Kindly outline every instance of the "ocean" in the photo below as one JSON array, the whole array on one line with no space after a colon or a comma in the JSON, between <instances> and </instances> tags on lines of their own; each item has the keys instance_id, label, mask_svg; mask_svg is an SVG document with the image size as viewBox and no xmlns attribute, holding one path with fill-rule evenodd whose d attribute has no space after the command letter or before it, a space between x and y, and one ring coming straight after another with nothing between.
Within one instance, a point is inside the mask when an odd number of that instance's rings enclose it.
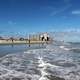
<instances>
[{"instance_id":1,"label":"ocean","mask_svg":"<svg viewBox=\"0 0 80 80\"><path fill-rule=\"evenodd\" d=\"M69 42L69 43L55 41L51 44L37 44L31 45L29 48L29 45L0 45L0 80L80 80L80 43L73 43Z\"/></svg>"}]
</instances>

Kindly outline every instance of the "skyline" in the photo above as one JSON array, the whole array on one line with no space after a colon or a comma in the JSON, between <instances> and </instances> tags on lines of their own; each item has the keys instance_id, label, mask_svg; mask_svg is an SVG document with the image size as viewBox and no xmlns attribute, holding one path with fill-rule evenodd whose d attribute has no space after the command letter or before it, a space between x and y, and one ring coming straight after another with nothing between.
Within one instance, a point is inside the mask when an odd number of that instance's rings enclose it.
<instances>
[{"instance_id":1,"label":"skyline","mask_svg":"<svg viewBox=\"0 0 80 80\"><path fill-rule=\"evenodd\" d=\"M24 34L28 33L39 32L61 31L80 31L80 7L79 3L80 1L78 0L0 0L0 34L9 34L7 35L11 34L16 33L14 34L19 33Z\"/></svg>"}]
</instances>

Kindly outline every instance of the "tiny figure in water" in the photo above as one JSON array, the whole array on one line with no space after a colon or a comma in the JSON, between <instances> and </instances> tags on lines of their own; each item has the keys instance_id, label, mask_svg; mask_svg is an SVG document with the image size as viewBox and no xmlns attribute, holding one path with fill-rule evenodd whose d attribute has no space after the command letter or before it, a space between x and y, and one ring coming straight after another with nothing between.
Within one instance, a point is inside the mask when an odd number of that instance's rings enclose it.
<instances>
[{"instance_id":1,"label":"tiny figure in water","mask_svg":"<svg viewBox=\"0 0 80 80\"><path fill-rule=\"evenodd\" d=\"M29 48L30 46L30 38L29 40Z\"/></svg>"}]
</instances>

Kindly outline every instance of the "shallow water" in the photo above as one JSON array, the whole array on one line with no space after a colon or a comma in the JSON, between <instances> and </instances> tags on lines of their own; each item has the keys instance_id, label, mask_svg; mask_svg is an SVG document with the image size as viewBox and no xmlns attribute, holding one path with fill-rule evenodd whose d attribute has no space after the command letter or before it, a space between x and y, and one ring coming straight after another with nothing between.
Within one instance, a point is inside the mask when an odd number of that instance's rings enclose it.
<instances>
[{"instance_id":1,"label":"shallow water","mask_svg":"<svg viewBox=\"0 0 80 80\"><path fill-rule=\"evenodd\" d=\"M36 48L30 48L32 49L27 48L27 50L22 50L20 53L19 51L15 53L8 54L0 58L0 80L10 80L8 79L15 80L80 80L80 55L79 51L78 53L73 50L77 48L79 49L79 47L76 47L71 44L67 43L63 43L57 44L59 43L54 43L49 45L44 45L47 46L43 48L43 45L42 47L38 46L34 47Z\"/></svg>"},{"instance_id":2,"label":"shallow water","mask_svg":"<svg viewBox=\"0 0 80 80\"><path fill-rule=\"evenodd\" d=\"M12 45L0 45L0 57L5 56L7 54L11 54L21 52L23 52L30 49L33 49L45 47L46 46L44 46L41 44L31 44L30 46L27 44L14 44Z\"/></svg>"}]
</instances>

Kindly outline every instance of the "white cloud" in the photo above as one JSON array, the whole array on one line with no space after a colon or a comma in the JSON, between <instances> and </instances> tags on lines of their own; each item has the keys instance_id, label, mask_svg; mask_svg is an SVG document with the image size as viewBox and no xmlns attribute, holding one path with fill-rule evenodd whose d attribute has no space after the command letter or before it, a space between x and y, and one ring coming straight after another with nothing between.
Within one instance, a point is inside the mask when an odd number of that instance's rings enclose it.
<instances>
[{"instance_id":1,"label":"white cloud","mask_svg":"<svg viewBox=\"0 0 80 80\"><path fill-rule=\"evenodd\" d=\"M9 26L10 25L12 25L16 24L16 22L10 21L8 21Z\"/></svg>"},{"instance_id":2,"label":"white cloud","mask_svg":"<svg viewBox=\"0 0 80 80\"><path fill-rule=\"evenodd\" d=\"M10 25L14 23L12 21L8 21L8 25L9 23Z\"/></svg>"},{"instance_id":3,"label":"white cloud","mask_svg":"<svg viewBox=\"0 0 80 80\"><path fill-rule=\"evenodd\" d=\"M52 16L53 16L59 13L63 12L68 9L73 5L69 4L68 5L62 8L57 9L59 10L54 11L49 15Z\"/></svg>"},{"instance_id":4,"label":"white cloud","mask_svg":"<svg viewBox=\"0 0 80 80\"><path fill-rule=\"evenodd\" d=\"M80 10L76 10L71 12L73 13L71 14L80 15Z\"/></svg>"}]
</instances>

